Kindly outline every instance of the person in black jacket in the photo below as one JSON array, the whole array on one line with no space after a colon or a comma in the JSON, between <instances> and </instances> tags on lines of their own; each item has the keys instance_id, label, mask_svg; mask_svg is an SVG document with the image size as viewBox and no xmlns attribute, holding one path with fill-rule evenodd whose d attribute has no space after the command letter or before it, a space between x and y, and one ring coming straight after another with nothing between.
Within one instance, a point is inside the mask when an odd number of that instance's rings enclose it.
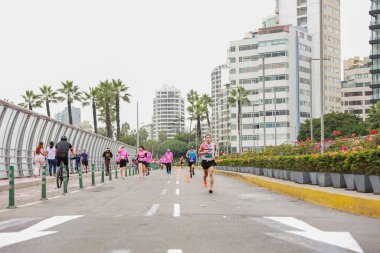
<instances>
[{"instance_id":1,"label":"person in black jacket","mask_svg":"<svg viewBox=\"0 0 380 253\"><path fill-rule=\"evenodd\" d=\"M108 176L109 172L109 170L110 162L113 157L113 155L111 151L110 152L110 148L107 147L106 151L103 154L104 161L106 170L106 176Z\"/></svg>"}]
</instances>

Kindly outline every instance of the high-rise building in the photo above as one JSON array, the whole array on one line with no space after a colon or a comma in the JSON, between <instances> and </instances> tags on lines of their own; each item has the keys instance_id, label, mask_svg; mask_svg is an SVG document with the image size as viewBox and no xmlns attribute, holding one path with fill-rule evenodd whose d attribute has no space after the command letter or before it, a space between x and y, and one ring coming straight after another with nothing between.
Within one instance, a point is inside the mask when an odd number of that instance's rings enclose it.
<instances>
[{"instance_id":1,"label":"high-rise building","mask_svg":"<svg viewBox=\"0 0 380 253\"><path fill-rule=\"evenodd\" d=\"M370 62L369 58L360 59L360 57L355 57L344 61L344 80L342 83L342 111L348 113L355 114L362 118L363 120L367 118L370 111L371 101L373 94L372 88L370 86L372 80L370 72Z\"/></svg>"},{"instance_id":2,"label":"high-rise building","mask_svg":"<svg viewBox=\"0 0 380 253\"><path fill-rule=\"evenodd\" d=\"M72 121L73 125L78 126L81 122L81 108L71 107L72 117ZM69 124L69 116L68 109L69 108L65 107L65 110L56 114L55 114L54 118L59 121Z\"/></svg>"},{"instance_id":3,"label":"high-rise building","mask_svg":"<svg viewBox=\"0 0 380 253\"><path fill-rule=\"evenodd\" d=\"M294 26L301 26L307 28L309 33L313 35L312 71L313 75L313 117L320 117L321 113L321 107L320 103L322 95L321 92L321 77L322 77L324 88L324 113L336 111L340 111L341 103L341 76L340 72L341 66L341 52L340 29L340 0L276 0L276 11L279 16L279 24L282 25L292 24ZM320 58L329 60L319 60Z\"/></svg>"},{"instance_id":4,"label":"high-rise building","mask_svg":"<svg viewBox=\"0 0 380 253\"><path fill-rule=\"evenodd\" d=\"M371 0L371 5L369 13L371 16L371 22L369 27L371 31L371 35L369 43L371 44L372 50L370 56L371 61L372 59L372 67L370 71L372 75L372 82L371 87L373 90L373 98L372 103L375 103L380 100L380 0Z\"/></svg>"},{"instance_id":5,"label":"high-rise building","mask_svg":"<svg viewBox=\"0 0 380 253\"><path fill-rule=\"evenodd\" d=\"M304 27L294 27L290 25L260 28L257 32L252 32L242 40L230 42L229 57L230 86L227 93L239 86L244 87L248 94L249 104L242 107L242 150L256 150L271 145L279 145L286 142L296 140L300 124L305 120L310 118L310 65L309 60L312 53L313 38ZM232 152L240 152L237 119L237 106L230 106L230 124L231 131L230 136Z\"/></svg>"},{"instance_id":6,"label":"high-rise building","mask_svg":"<svg viewBox=\"0 0 380 253\"><path fill-rule=\"evenodd\" d=\"M148 135L147 140L153 140L153 124L151 123L149 124L145 124L140 127L140 131L141 129L145 129L147 131Z\"/></svg>"},{"instance_id":7,"label":"high-rise building","mask_svg":"<svg viewBox=\"0 0 380 253\"><path fill-rule=\"evenodd\" d=\"M181 96L181 92L173 86L164 85L160 90L156 91L156 95L154 99L153 127L153 139L158 140L159 133L164 131L167 135L167 138L172 138L178 133L184 131L185 125L185 101Z\"/></svg>"},{"instance_id":8,"label":"high-rise building","mask_svg":"<svg viewBox=\"0 0 380 253\"><path fill-rule=\"evenodd\" d=\"M228 72L228 68L226 64L225 64L215 67L211 73L211 96L212 100L211 111L211 134L213 135L213 139L217 144L219 137L218 139L219 127L219 121L218 102L220 101L222 88L222 84L224 84L228 82L229 77Z\"/></svg>"}]
</instances>

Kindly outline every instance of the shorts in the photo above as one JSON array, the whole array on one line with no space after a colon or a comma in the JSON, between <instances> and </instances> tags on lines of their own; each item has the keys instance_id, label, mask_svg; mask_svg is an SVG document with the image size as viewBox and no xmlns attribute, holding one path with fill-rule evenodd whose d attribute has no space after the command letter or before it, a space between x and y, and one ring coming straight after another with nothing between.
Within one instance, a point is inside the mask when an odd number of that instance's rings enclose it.
<instances>
[{"instance_id":1,"label":"shorts","mask_svg":"<svg viewBox=\"0 0 380 253\"><path fill-rule=\"evenodd\" d=\"M57 167L60 167L61 165L62 162L67 168L68 166L68 156L64 157L60 156L62 157L57 157Z\"/></svg>"},{"instance_id":2,"label":"shorts","mask_svg":"<svg viewBox=\"0 0 380 253\"><path fill-rule=\"evenodd\" d=\"M84 166L88 166L88 160L83 160L82 163Z\"/></svg>"},{"instance_id":3,"label":"shorts","mask_svg":"<svg viewBox=\"0 0 380 253\"><path fill-rule=\"evenodd\" d=\"M127 163L127 160L120 160L119 165L121 168L122 168L126 167Z\"/></svg>"},{"instance_id":4,"label":"shorts","mask_svg":"<svg viewBox=\"0 0 380 253\"><path fill-rule=\"evenodd\" d=\"M150 167L150 163L144 161L143 163L148 169Z\"/></svg>"},{"instance_id":5,"label":"shorts","mask_svg":"<svg viewBox=\"0 0 380 253\"><path fill-rule=\"evenodd\" d=\"M201 165L203 169L209 169L210 167L214 167L216 165L215 160L208 161L204 160L202 160Z\"/></svg>"},{"instance_id":6,"label":"shorts","mask_svg":"<svg viewBox=\"0 0 380 253\"><path fill-rule=\"evenodd\" d=\"M191 166L195 165L195 162L188 162L188 167L193 167Z\"/></svg>"}]
</instances>

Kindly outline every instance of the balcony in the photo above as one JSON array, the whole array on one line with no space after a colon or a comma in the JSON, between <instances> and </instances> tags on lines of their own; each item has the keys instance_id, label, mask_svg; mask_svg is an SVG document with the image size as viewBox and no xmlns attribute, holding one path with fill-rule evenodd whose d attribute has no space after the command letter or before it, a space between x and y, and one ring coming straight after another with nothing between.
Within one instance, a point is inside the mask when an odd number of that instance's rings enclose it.
<instances>
[{"instance_id":1,"label":"balcony","mask_svg":"<svg viewBox=\"0 0 380 253\"><path fill-rule=\"evenodd\" d=\"M380 14L380 4L372 4L370 9L369 14L375 16L376 14Z\"/></svg>"},{"instance_id":2,"label":"balcony","mask_svg":"<svg viewBox=\"0 0 380 253\"><path fill-rule=\"evenodd\" d=\"M376 59L380 58L380 50L373 50L375 51L371 51L370 54L369 58L372 59Z\"/></svg>"},{"instance_id":3,"label":"balcony","mask_svg":"<svg viewBox=\"0 0 380 253\"><path fill-rule=\"evenodd\" d=\"M380 27L380 18L379 20L375 20L371 21L369 27L372 31L374 29L379 29Z\"/></svg>"},{"instance_id":4,"label":"balcony","mask_svg":"<svg viewBox=\"0 0 380 253\"><path fill-rule=\"evenodd\" d=\"M370 38L370 39L369 43L372 44L380 44L380 35L372 35Z\"/></svg>"}]
</instances>

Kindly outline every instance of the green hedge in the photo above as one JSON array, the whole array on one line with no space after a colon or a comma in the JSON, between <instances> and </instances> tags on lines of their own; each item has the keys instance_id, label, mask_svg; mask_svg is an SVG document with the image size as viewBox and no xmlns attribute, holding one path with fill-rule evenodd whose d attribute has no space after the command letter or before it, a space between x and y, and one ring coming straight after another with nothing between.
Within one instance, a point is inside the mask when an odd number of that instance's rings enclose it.
<instances>
[{"instance_id":1,"label":"green hedge","mask_svg":"<svg viewBox=\"0 0 380 253\"><path fill-rule=\"evenodd\" d=\"M259 156L236 158L219 159L216 163L220 166L248 167L267 168L311 172L323 172L355 174L376 175L380 175L380 151L359 151L361 152L340 153L342 152L327 153L323 155L318 154L294 156Z\"/></svg>"}]
</instances>

